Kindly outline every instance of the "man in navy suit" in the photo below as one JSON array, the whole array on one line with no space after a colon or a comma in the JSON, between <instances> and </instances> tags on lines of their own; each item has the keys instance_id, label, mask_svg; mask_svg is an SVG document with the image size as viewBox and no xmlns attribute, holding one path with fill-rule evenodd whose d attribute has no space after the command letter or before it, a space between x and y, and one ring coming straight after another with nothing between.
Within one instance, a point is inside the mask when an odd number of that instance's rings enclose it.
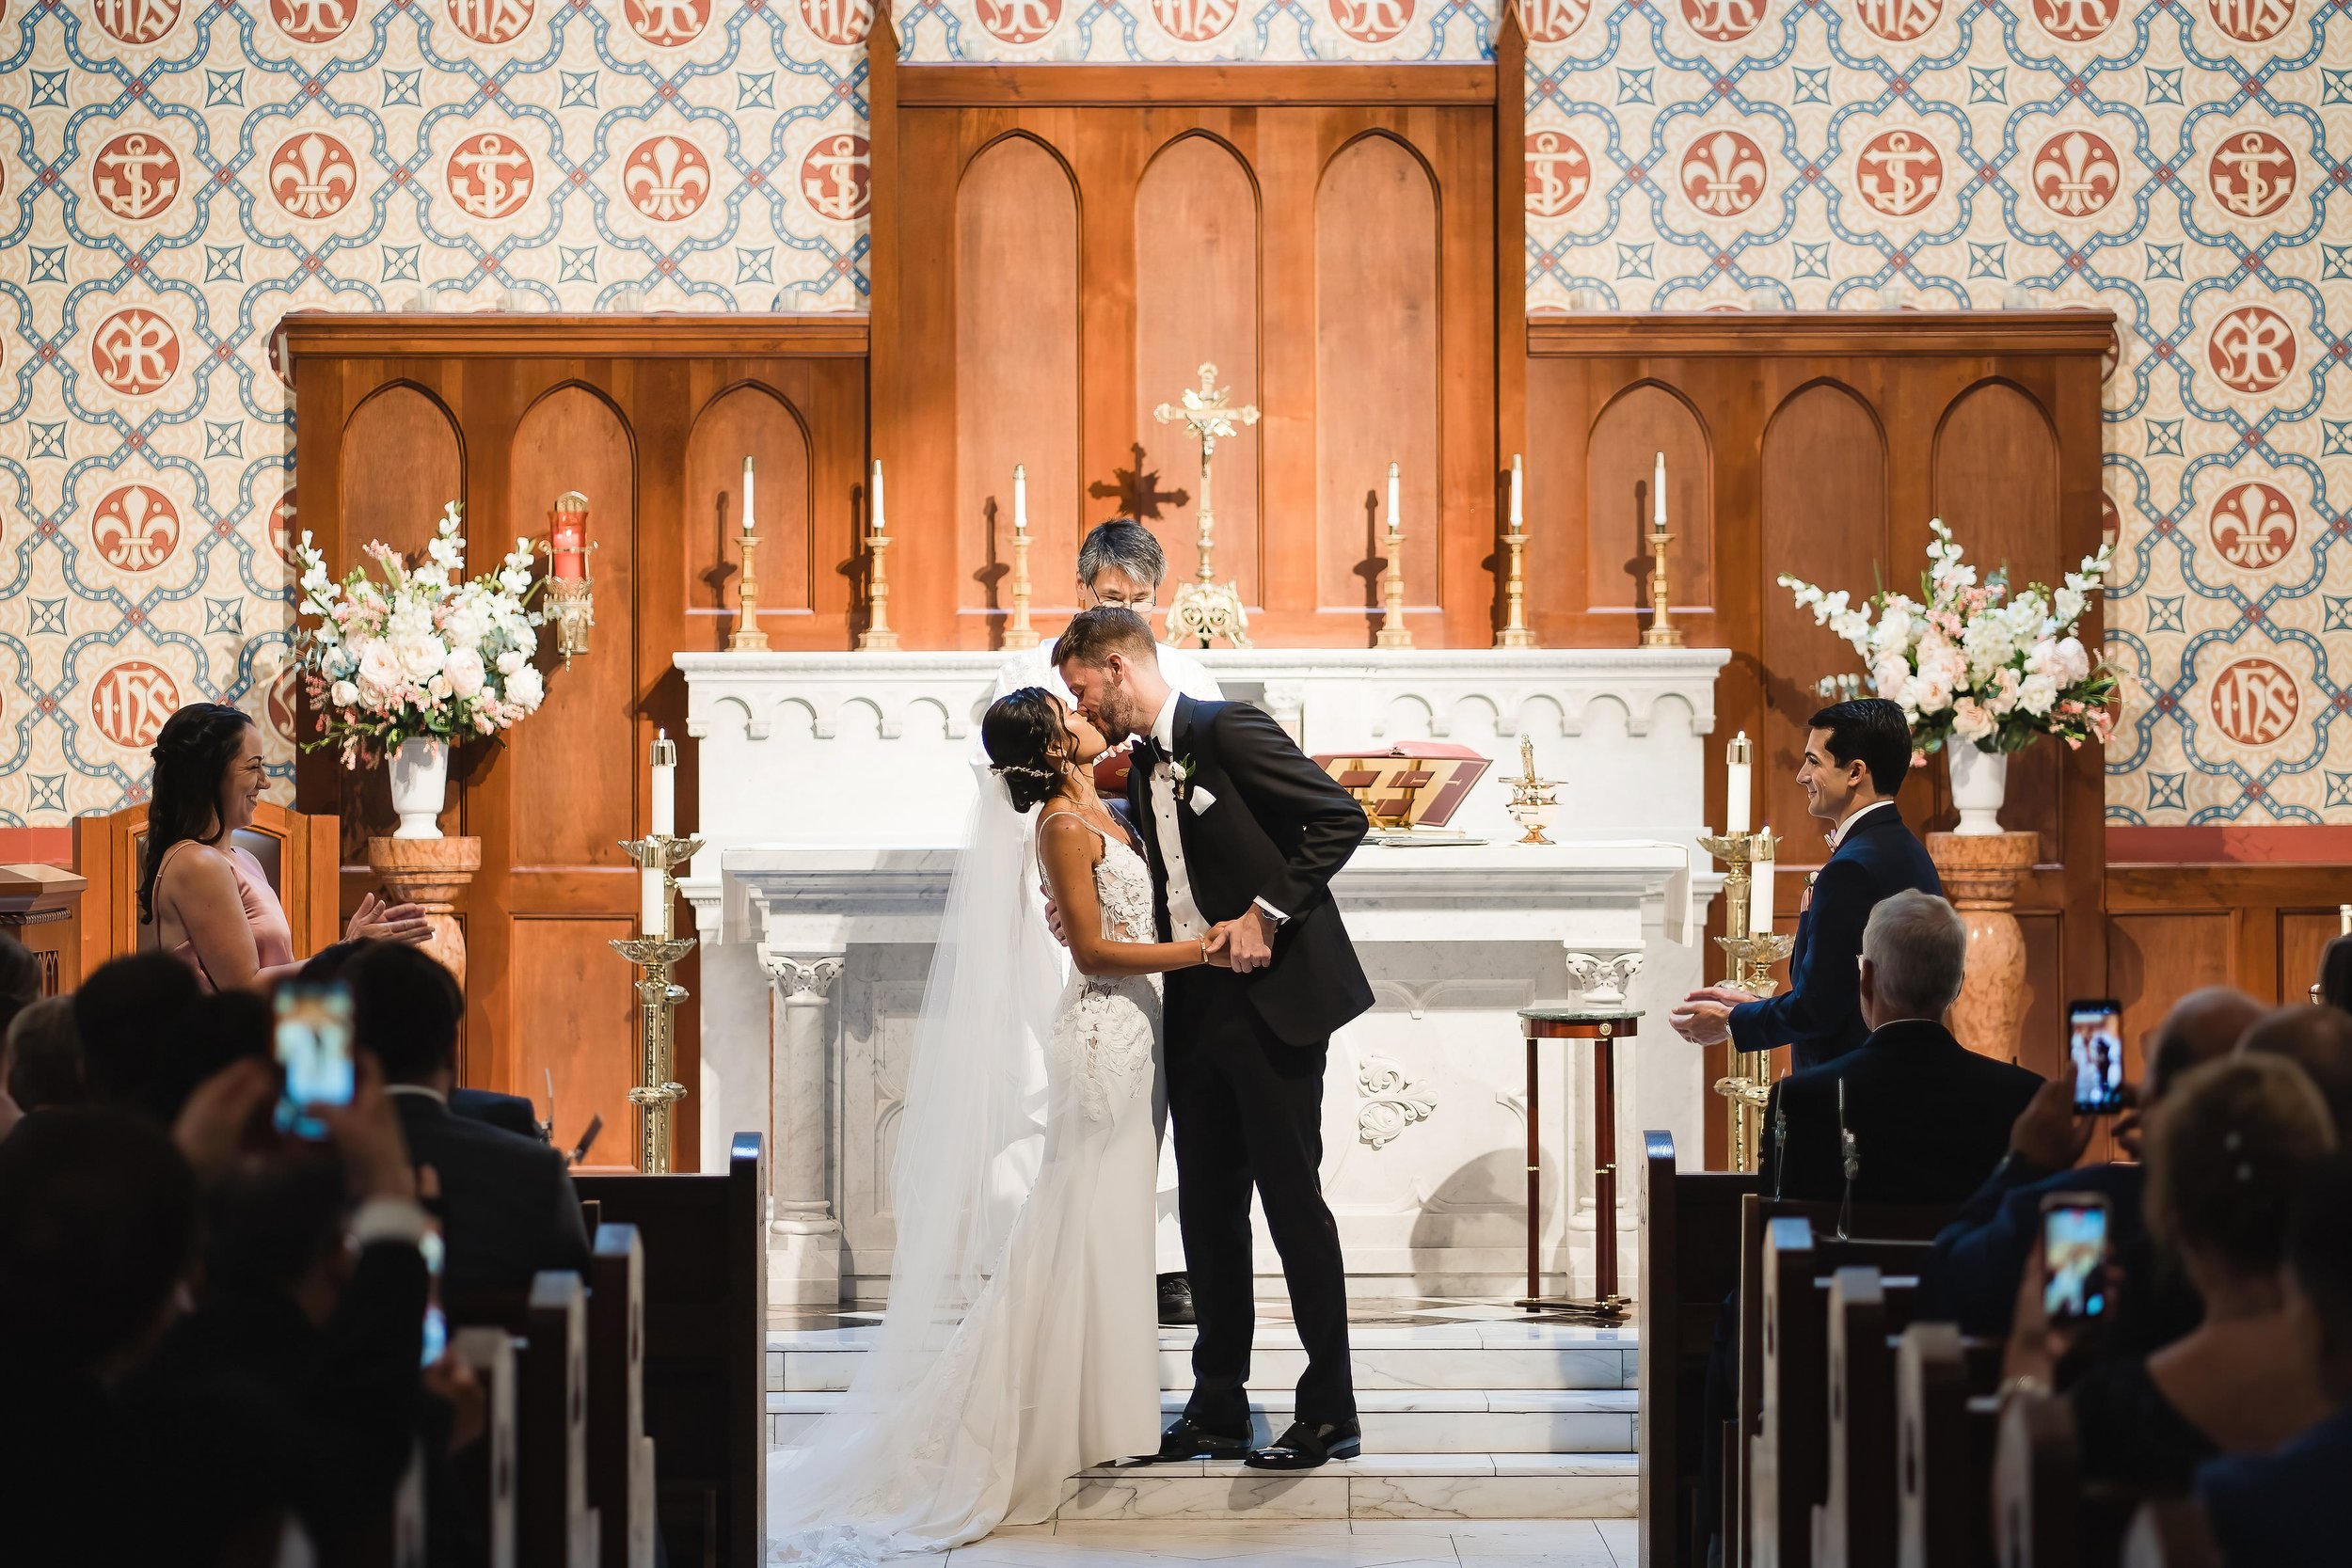
<instances>
[{"instance_id":1,"label":"man in navy suit","mask_svg":"<svg viewBox=\"0 0 2352 1568\"><path fill-rule=\"evenodd\" d=\"M1741 1052L1792 1046L1794 1071L1821 1066L1859 1047L1869 1033L1859 1005L1858 970L1864 929L1880 901L1907 888L1941 896L1941 882L1924 847L1900 818L1894 799L1911 764L1911 738L1901 707L1889 700L1871 698L1835 704L1812 715L1799 778L1813 816L1831 825L1829 858L1813 879L1801 907L1787 989L1761 1001L1724 986L1694 990L1670 1016L1675 1028L1686 1039L1702 1046L1731 1039Z\"/></svg>"}]
</instances>

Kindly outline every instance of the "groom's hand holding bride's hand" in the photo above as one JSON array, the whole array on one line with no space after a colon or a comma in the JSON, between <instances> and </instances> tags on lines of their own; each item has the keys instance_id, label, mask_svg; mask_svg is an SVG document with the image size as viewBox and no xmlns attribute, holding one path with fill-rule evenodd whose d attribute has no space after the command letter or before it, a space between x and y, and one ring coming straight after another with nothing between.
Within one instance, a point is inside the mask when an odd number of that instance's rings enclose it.
<instances>
[{"instance_id":1,"label":"groom's hand holding bride's hand","mask_svg":"<svg viewBox=\"0 0 2352 1568\"><path fill-rule=\"evenodd\" d=\"M1049 884L1041 878L1038 888L1043 900L1043 912L1049 930L1056 941L1063 946L1068 947L1068 940L1057 903L1052 895Z\"/></svg>"},{"instance_id":2,"label":"groom's hand holding bride's hand","mask_svg":"<svg viewBox=\"0 0 2352 1568\"><path fill-rule=\"evenodd\" d=\"M1254 905L1241 916L1217 928L1225 934L1225 955L1229 965L1236 974L1248 974L1267 967L1272 959L1271 936L1263 911Z\"/></svg>"},{"instance_id":3,"label":"groom's hand holding bride's hand","mask_svg":"<svg viewBox=\"0 0 2352 1568\"><path fill-rule=\"evenodd\" d=\"M1230 969L1233 967L1229 940L1233 923L1229 922L1214 926L1202 942L1202 960L1210 966Z\"/></svg>"}]
</instances>

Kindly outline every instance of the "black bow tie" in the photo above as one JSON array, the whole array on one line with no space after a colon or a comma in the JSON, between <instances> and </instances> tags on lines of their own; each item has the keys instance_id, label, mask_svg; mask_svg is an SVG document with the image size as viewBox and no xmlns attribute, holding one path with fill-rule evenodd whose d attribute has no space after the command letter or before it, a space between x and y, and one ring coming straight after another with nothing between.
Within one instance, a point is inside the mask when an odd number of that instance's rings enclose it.
<instances>
[{"instance_id":1,"label":"black bow tie","mask_svg":"<svg viewBox=\"0 0 2352 1568\"><path fill-rule=\"evenodd\" d=\"M1168 761L1167 753L1159 745L1153 736L1146 735L1137 739L1133 749L1133 765L1148 770Z\"/></svg>"}]
</instances>

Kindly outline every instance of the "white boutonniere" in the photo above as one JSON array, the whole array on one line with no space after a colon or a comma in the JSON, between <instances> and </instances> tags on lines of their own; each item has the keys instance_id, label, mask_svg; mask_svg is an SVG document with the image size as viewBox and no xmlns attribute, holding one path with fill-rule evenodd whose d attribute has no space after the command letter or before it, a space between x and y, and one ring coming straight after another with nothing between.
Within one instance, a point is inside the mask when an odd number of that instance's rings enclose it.
<instances>
[{"instance_id":1,"label":"white boutonniere","mask_svg":"<svg viewBox=\"0 0 2352 1568\"><path fill-rule=\"evenodd\" d=\"M1174 784L1176 800L1186 805L1197 815L1203 813L1215 804L1216 798L1212 791L1194 783L1199 767L1190 754L1168 763L1169 773Z\"/></svg>"}]
</instances>

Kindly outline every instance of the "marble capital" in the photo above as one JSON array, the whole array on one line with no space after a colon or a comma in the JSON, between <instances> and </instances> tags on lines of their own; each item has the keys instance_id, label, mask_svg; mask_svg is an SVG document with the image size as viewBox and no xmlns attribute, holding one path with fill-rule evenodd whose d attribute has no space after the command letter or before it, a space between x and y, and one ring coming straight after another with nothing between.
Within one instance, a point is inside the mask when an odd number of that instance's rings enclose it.
<instances>
[{"instance_id":1,"label":"marble capital","mask_svg":"<svg viewBox=\"0 0 2352 1568\"><path fill-rule=\"evenodd\" d=\"M823 1006L846 961L841 954L808 955L761 951L761 964L769 974L779 996L788 1006Z\"/></svg>"}]
</instances>

